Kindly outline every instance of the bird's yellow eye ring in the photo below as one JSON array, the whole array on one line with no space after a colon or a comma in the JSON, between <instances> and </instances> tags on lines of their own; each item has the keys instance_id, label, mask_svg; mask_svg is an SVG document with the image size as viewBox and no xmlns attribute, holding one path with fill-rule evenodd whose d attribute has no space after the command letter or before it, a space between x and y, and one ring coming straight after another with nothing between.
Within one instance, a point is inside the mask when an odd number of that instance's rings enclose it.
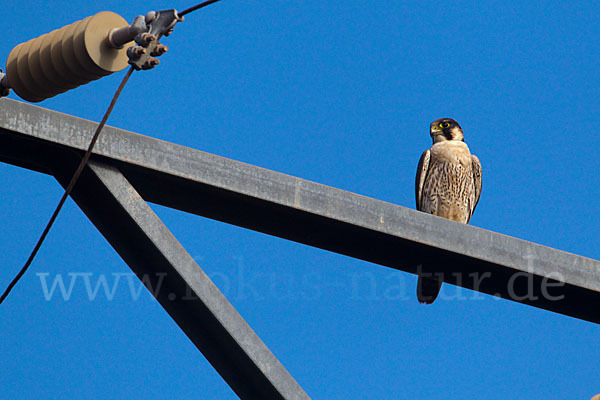
<instances>
[{"instance_id":1,"label":"bird's yellow eye ring","mask_svg":"<svg viewBox=\"0 0 600 400\"><path fill-rule=\"evenodd\" d=\"M450 127L451 124L448 122L443 122L438 125L442 128L446 128Z\"/></svg>"}]
</instances>

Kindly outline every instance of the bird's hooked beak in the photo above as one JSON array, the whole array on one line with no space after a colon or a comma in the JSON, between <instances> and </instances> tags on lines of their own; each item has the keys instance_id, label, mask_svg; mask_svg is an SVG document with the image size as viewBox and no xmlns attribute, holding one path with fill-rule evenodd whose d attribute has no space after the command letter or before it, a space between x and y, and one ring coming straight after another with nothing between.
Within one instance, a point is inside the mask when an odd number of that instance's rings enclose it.
<instances>
[{"instance_id":1,"label":"bird's hooked beak","mask_svg":"<svg viewBox=\"0 0 600 400\"><path fill-rule=\"evenodd\" d=\"M433 138L435 136L442 135L443 134L443 130L436 125L432 125L430 129L430 134Z\"/></svg>"}]
</instances>

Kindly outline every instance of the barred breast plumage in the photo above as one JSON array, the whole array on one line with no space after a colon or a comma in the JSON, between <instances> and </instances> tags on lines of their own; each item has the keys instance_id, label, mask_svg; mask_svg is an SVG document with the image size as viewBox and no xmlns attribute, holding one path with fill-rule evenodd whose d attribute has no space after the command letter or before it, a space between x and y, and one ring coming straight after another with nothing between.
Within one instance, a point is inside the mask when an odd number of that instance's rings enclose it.
<instances>
[{"instance_id":1,"label":"barred breast plumage","mask_svg":"<svg viewBox=\"0 0 600 400\"><path fill-rule=\"evenodd\" d=\"M472 214L475 197L475 188L473 176L472 159L468 147L464 142L452 141L447 141L434 144L430 150L430 156L429 167L422 187L420 210L429 213L467 224Z\"/></svg>"}]
</instances>

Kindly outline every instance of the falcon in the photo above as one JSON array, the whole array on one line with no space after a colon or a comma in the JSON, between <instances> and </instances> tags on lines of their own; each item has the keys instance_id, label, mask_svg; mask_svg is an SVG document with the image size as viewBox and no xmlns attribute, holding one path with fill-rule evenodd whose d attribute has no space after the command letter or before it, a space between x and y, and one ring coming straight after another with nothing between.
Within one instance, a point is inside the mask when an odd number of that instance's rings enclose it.
<instances>
[{"instance_id":1,"label":"falcon","mask_svg":"<svg viewBox=\"0 0 600 400\"><path fill-rule=\"evenodd\" d=\"M462 223L468 224L478 203L482 189L481 166L479 159L470 153L469 149L464 140L463 131L459 124L454 120L449 118L442 118L430 123L430 135L433 141L432 148L424 151L420 159L417 170L415 186L416 206L417 210ZM432 304L440 292L442 282L439 277L431 277L419 276L417 286L417 296L419 303Z\"/></svg>"}]
</instances>

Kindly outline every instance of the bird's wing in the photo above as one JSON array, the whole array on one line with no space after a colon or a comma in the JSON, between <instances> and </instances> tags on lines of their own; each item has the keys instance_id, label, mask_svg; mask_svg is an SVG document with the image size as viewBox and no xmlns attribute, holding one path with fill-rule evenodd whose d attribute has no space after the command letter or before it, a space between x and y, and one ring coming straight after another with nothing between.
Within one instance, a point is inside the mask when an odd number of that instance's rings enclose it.
<instances>
[{"instance_id":1,"label":"bird's wing","mask_svg":"<svg viewBox=\"0 0 600 400\"><path fill-rule=\"evenodd\" d=\"M421 203L422 191L423 187L427 174L429 166L430 158L430 149L423 152L418 164L416 177L415 184L415 192L416 206L417 210L421 210Z\"/></svg>"},{"instance_id":2,"label":"bird's wing","mask_svg":"<svg viewBox=\"0 0 600 400\"><path fill-rule=\"evenodd\" d=\"M478 203L480 198L482 187L482 169L481 164L477 156L471 154L472 164L472 171L474 183L475 194L474 203L471 208L469 220L473 214Z\"/></svg>"}]
</instances>

